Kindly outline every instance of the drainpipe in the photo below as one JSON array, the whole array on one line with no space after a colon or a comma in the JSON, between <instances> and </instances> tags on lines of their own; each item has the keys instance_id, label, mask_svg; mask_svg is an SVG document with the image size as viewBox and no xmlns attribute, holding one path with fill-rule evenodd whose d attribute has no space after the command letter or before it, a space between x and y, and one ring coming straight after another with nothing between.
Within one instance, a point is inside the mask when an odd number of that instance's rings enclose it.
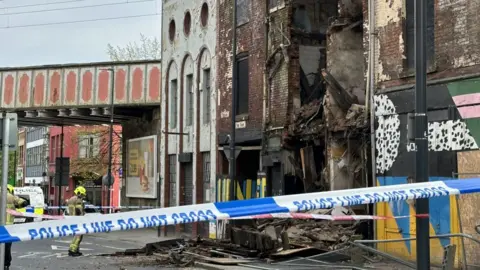
<instances>
[{"instance_id":1,"label":"drainpipe","mask_svg":"<svg viewBox=\"0 0 480 270\"><path fill-rule=\"evenodd\" d=\"M269 32L269 1L265 1L265 20L264 43L264 53L265 57L263 82L263 102L262 106L263 108L262 123L263 127L262 129L264 133L263 138L264 138L262 148L262 152L265 151L266 140L265 138L266 126L267 92L269 88L268 70L267 65L268 54L269 44L269 38L268 40ZM260 170L263 170L263 165L261 155L260 158Z\"/></svg>"},{"instance_id":2,"label":"drainpipe","mask_svg":"<svg viewBox=\"0 0 480 270\"><path fill-rule=\"evenodd\" d=\"M370 130L371 152L371 168L372 180L371 185L374 186L376 185L376 166L375 143L375 106L374 102L375 86L375 41L376 43L375 34L375 0L368 0L368 12L369 34L368 36L369 40L368 63L367 95L366 102L366 113L370 112ZM376 221L373 221L373 231L374 239L376 236ZM374 205L373 210L373 215L376 215L376 208ZM367 185L368 187L368 180Z\"/></svg>"}]
</instances>

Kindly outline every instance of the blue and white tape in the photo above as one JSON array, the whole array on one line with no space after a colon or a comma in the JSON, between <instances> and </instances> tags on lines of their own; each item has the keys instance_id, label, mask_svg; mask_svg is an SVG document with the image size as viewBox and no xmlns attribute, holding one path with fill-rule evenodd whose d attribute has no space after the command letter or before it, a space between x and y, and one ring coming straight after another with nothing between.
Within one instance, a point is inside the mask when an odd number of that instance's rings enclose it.
<instances>
[{"instance_id":1,"label":"blue and white tape","mask_svg":"<svg viewBox=\"0 0 480 270\"><path fill-rule=\"evenodd\" d=\"M152 206L96 206L86 205L85 208L92 209L153 209L156 207ZM46 209L66 209L69 207L65 206L47 206Z\"/></svg>"},{"instance_id":2,"label":"blue and white tape","mask_svg":"<svg viewBox=\"0 0 480 270\"><path fill-rule=\"evenodd\" d=\"M202 221L233 218L254 215L297 212L323 208L331 208L337 206L348 206L381 202L385 202L473 193L480 191L480 178L473 179L441 181L366 188L324 192L272 197L238 201L182 206L103 215L73 217L68 219L42 222L0 226L0 243L47 239L84 234L118 231L187 223Z\"/></svg>"}]
</instances>

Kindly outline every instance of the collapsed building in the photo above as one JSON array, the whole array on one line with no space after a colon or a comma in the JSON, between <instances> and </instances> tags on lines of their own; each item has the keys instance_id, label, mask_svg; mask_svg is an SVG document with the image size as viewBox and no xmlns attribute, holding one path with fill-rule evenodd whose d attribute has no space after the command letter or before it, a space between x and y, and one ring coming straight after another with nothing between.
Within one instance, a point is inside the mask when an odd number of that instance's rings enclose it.
<instances>
[{"instance_id":1,"label":"collapsed building","mask_svg":"<svg viewBox=\"0 0 480 270\"><path fill-rule=\"evenodd\" d=\"M237 1L237 26L239 65L248 57L248 71L237 68L238 111L236 130L238 139L237 144L242 148L252 142L260 146L255 158L249 157L246 164L241 158L243 150L239 154L237 175L242 178L244 167L248 164L247 176L253 178L256 171L266 174L266 195L280 195L318 191L365 187L367 183L366 163L368 152L367 110L365 110L365 66L362 1L312 1L308 0L276 1ZM232 13L229 1L219 1L218 47L221 56L217 58L219 69L222 73L230 67ZM218 129L220 137L228 135L230 129L228 112L231 105L229 90L232 85L226 77L216 81L221 92ZM222 167L216 169L219 174L227 174L228 157L224 153Z\"/></svg>"}]
</instances>

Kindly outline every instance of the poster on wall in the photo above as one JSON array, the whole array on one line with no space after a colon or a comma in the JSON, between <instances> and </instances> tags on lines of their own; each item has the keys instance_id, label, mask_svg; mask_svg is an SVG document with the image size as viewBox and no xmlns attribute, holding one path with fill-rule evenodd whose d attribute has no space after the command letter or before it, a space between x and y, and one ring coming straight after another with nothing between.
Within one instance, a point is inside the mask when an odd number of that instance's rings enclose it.
<instances>
[{"instance_id":1,"label":"poster on wall","mask_svg":"<svg viewBox=\"0 0 480 270\"><path fill-rule=\"evenodd\" d=\"M157 169L157 136L150 136L128 140L127 147L127 159L126 182L126 196L136 198L149 198L153 199L157 198L157 185L156 181Z\"/></svg>"}]
</instances>

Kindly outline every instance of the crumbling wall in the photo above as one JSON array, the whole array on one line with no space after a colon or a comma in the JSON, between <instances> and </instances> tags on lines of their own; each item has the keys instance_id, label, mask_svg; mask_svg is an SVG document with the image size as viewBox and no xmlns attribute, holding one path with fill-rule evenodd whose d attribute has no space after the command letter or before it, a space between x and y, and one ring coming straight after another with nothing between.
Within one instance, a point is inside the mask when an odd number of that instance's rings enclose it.
<instances>
[{"instance_id":1,"label":"crumbling wall","mask_svg":"<svg viewBox=\"0 0 480 270\"><path fill-rule=\"evenodd\" d=\"M289 17L291 13L291 5L287 3L287 6L269 13L268 18L267 36L268 38L266 68L267 112L267 125L272 128L283 127L288 121L288 111L292 104L291 100L292 90L291 92L292 82L289 77L290 64L292 61L292 46L290 34L290 28Z\"/></svg>"},{"instance_id":2,"label":"crumbling wall","mask_svg":"<svg viewBox=\"0 0 480 270\"><path fill-rule=\"evenodd\" d=\"M365 96L365 68L363 30L363 18L362 1L354 1L348 0L339 2L339 16L331 21L328 34L327 47L327 68L323 72L327 85L324 110L327 129L329 133L327 150L328 156L328 181L332 190L347 189L358 187L358 183L363 187L362 172L365 166L362 156L366 147L366 135L361 133L366 124L364 112Z\"/></svg>"},{"instance_id":3,"label":"crumbling wall","mask_svg":"<svg viewBox=\"0 0 480 270\"><path fill-rule=\"evenodd\" d=\"M480 16L480 2L464 0L454 1L439 0L434 2L434 38L432 48L434 48L434 60L429 66L429 78L433 79L453 77L466 74L477 73L480 62L480 29L476 26ZM377 34L375 71L378 83L377 88L388 88L414 82L413 70L408 70L406 63L406 13L404 0L391 0L387 1L375 1L375 25Z\"/></svg>"}]
</instances>

